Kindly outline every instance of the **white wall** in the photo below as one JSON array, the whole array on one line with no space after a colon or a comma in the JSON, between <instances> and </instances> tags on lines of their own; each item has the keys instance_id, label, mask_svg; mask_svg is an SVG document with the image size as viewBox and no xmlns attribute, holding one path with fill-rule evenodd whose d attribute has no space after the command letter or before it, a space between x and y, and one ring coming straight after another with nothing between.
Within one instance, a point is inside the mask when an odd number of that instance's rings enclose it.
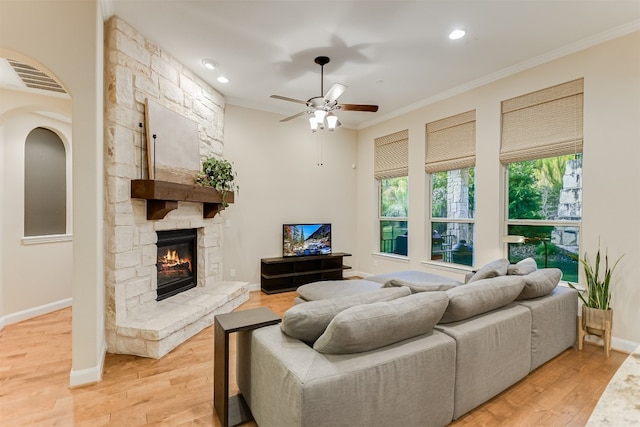
<instances>
[{"instance_id":1,"label":"white wall","mask_svg":"<svg viewBox=\"0 0 640 427\"><path fill-rule=\"evenodd\" d=\"M334 251L353 253L356 247L355 221L356 203L356 176L358 165L352 166L356 161L356 131L340 128L334 132L322 131L311 133L306 120L301 119L280 123L281 116L227 104L225 115L225 134L224 157L233 162L238 175L237 181L240 187L235 203L222 213L225 223L224 234L223 277L227 280L239 280L260 284L260 258L282 256L282 224L287 223L332 223L332 243ZM345 264L350 265L352 260L345 257ZM230 276L232 268L236 273L235 277Z\"/></svg>"},{"instance_id":2,"label":"white wall","mask_svg":"<svg viewBox=\"0 0 640 427\"><path fill-rule=\"evenodd\" d=\"M500 144L500 101L584 76L584 167L583 218L581 236L581 251L595 254L599 237L613 259L625 253L625 258L616 272L613 296L615 346L629 349L640 342L640 288L637 284L640 276L640 239L638 186L640 182L640 169L637 165L640 154L640 33L635 32L490 83L360 131L358 135L357 268L362 271L376 273L412 268L458 277L464 273L440 268L424 262L429 256L425 235L428 207L424 168L425 123L473 109L477 111L476 212L475 241L476 267L504 255L505 248L502 242L504 209L504 170L498 159ZM410 156L409 260L400 260L372 255L377 249L377 197L373 175L373 138L409 128Z\"/></svg>"},{"instance_id":3,"label":"white wall","mask_svg":"<svg viewBox=\"0 0 640 427\"><path fill-rule=\"evenodd\" d=\"M0 56L7 57L9 53L15 59L40 66L55 75L72 96L73 180L73 227L74 233L72 282L73 304L72 339L73 352L70 384L75 385L100 380L105 349L104 334L104 314L103 231L102 227L103 209L102 170L103 108L103 23L99 0L70 0L66 1L0 1Z\"/></svg>"},{"instance_id":4,"label":"white wall","mask_svg":"<svg viewBox=\"0 0 640 427\"><path fill-rule=\"evenodd\" d=\"M26 245L23 240L24 232L24 164L25 142L27 136L35 127L45 127L55 132L63 140L68 158L67 195L71 195L71 121L63 118L71 116L71 100L55 97L41 96L0 90L4 105L0 110L0 144L3 148L2 176L6 186L2 185L2 221L0 221L0 234L2 238L1 262L4 266L1 270L0 290L4 304L1 316L6 315L7 323L22 320L24 316L41 314L46 311L68 305L71 298L72 244L70 240ZM68 204L67 234L71 234L71 205ZM61 119L45 115L40 113L54 113L62 115Z\"/></svg>"}]
</instances>

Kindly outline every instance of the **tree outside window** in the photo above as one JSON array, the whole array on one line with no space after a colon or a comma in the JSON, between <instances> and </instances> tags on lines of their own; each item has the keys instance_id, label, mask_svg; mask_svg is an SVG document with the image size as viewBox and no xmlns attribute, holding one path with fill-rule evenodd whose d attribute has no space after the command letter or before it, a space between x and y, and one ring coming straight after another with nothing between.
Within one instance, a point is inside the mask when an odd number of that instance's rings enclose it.
<instances>
[{"instance_id":1,"label":"tree outside window","mask_svg":"<svg viewBox=\"0 0 640 427\"><path fill-rule=\"evenodd\" d=\"M473 265L473 251L475 204L475 167L436 172L431 175L431 260L447 262L465 265Z\"/></svg>"},{"instance_id":2,"label":"tree outside window","mask_svg":"<svg viewBox=\"0 0 640 427\"><path fill-rule=\"evenodd\" d=\"M379 180L380 197L380 214L379 218L380 226L380 252L406 256L408 253L408 177L404 177L388 178Z\"/></svg>"}]
</instances>

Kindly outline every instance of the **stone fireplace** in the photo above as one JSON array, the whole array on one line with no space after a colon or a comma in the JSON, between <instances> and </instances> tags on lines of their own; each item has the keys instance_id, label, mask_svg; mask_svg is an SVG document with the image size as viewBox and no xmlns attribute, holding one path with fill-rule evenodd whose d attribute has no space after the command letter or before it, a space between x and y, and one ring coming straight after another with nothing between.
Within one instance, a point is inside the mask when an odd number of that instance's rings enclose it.
<instances>
[{"instance_id":1,"label":"stone fireplace","mask_svg":"<svg viewBox=\"0 0 640 427\"><path fill-rule=\"evenodd\" d=\"M222 214L211 217L207 203L177 200L177 207L160 219L149 219L147 205L150 201L132 196L132 181L149 179L146 170L146 145L144 141L144 99L151 99L169 109L198 123L198 142L201 157L215 156L222 157L224 100L220 94L119 18L113 16L105 25L105 222L105 331L108 352L159 358L212 323L216 314L229 312L248 299L248 282L222 281ZM179 283L157 274L163 263L177 270L168 276L181 276L187 266L184 246L174 248L178 260L171 254L165 259L161 252L167 249L165 236L174 237L189 229L192 248L190 264L191 281Z\"/></svg>"}]
</instances>

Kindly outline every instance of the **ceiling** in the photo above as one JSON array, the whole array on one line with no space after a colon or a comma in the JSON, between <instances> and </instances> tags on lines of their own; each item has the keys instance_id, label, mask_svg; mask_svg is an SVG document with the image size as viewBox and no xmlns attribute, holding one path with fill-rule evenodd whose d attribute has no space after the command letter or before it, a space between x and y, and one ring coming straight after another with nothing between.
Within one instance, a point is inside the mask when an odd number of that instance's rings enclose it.
<instances>
[{"instance_id":1,"label":"ceiling","mask_svg":"<svg viewBox=\"0 0 640 427\"><path fill-rule=\"evenodd\" d=\"M105 16L117 15L221 92L228 103L289 116L304 109L303 105L270 98L272 94L304 100L320 95L320 68L313 59L321 54L332 59L324 68L324 91L335 83L345 84L349 88L338 100L343 103L380 105L378 113L346 111L337 113L344 127L361 128L452 94L614 37L640 29L640 1L529 0L469 1L444 0L400 1L336 0L332 1L210 0L102 0ZM448 39L448 34L457 27L467 30L464 38L454 41ZM202 66L202 59L210 59L218 65L214 71ZM215 80L221 74L230 79L229 83L222 84Z\"/></svg>"}]
</instances>

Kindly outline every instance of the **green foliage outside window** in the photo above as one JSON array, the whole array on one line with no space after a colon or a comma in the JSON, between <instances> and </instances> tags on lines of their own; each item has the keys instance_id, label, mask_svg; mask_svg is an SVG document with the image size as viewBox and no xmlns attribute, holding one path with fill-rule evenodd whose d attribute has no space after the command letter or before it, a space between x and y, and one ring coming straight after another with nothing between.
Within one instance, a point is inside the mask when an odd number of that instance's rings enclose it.
<instances>
[{"instance_id":1,"label":"green foliage outside window","mask_svg":"<svg viewBox=\"0 0 640 427\"><path fill-rule=\"evenodd\" d=\"M561 156L513 163L509 163L509 219L555 219L556 217L563 184L563 179L567 161L573 159L574 155Z\"/></svg>"},{"instance_id":2,"label":"green foliage outside window","mask_svg":"<svg viewBox=\"0 0 640 427\"><path fill-rule=\"evenodd\" d=\"M380 181L381 191L381 217L408 217L408 177L398 177L396 178L383 179Z\"/></svg>"},{"instance_id":3,"label":"green foliage outside window","mask_svg":"<svg viewBox=\"0 0 640 427\"><path fill-rule=\"evenodd\" d=\"M403 177L380 179L380 252L397 254L407 256L407 235L408 225L407 221L401 218L408 218L408 177Z\"/></svg>"}]
</instances>

